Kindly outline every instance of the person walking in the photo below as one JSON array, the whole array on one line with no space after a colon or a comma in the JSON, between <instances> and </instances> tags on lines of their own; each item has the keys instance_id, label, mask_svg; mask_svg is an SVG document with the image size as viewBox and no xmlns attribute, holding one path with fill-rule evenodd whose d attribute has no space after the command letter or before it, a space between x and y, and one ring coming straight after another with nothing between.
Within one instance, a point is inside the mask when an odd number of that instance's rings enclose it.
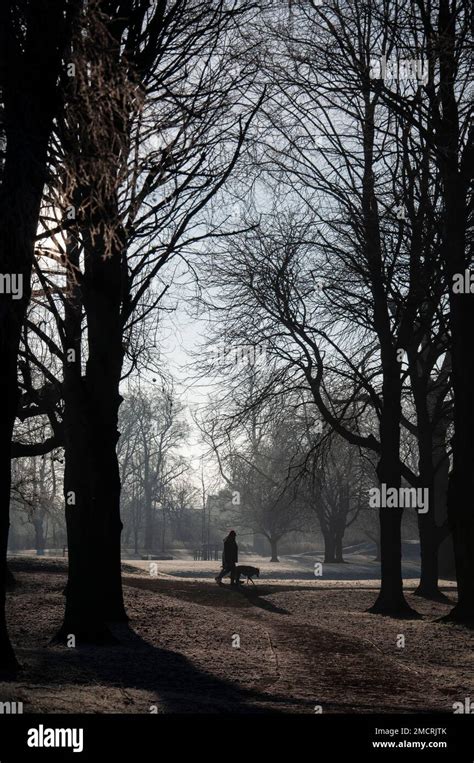
<instances>
[{"instance_id":1,"label":"person walking","mask_svg":"<svg viewBox=\"0 0 474 763\"><path fill-rule=\"evenodd\" d=\"M237 585L235 578L235 568L238 561L238 545L236 541L236 532L232 529L224 540L224 547L222 557L222 568L219 574L215 578L215 580L218 585L222 585L222 578L226 575L230 573L231 583L232 586Z\"/></svg>"}]
</instances>

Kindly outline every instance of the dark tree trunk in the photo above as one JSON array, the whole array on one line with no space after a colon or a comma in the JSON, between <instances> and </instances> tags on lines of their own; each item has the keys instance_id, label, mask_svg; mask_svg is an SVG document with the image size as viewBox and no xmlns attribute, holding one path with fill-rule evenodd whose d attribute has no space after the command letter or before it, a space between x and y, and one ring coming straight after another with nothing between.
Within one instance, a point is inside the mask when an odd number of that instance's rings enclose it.
<instances>
[{"instance_id":1,"label":"dark tree trunk","mask_svg":"<svg viewBox=\"0 0 474 763\"><path fill-rule=\"evenodd\" d=\"M401 556L401 533L402 509L394 507L381 507L379 511L380 525L381 573L381 587L377 600L369 611L376 614L399 616L415 615L415 611L409 606L404 597ZM399 369L394 367L391 374L387 374L383 384L384 394L384 409L381 416L381 434L382 454L377 469L380 485L385 484L389 488L394 487L398 489L401 484L401 469L399 457L400 417L400 392Z\"/></svg>"},{"instance_id":2,"label":"dark tree trunk","mask_svg":"<svg viewBox=\"0 0 474 763\"><path fill-rule=\"evenodd\" d=\"M382 410L380 416L380 457L377 470L380 485L385 484L389 488L399 488L401 483L400 446L401 392L400 366L397 356L396 340L392 333L385 280L377 197L375 191L374 154L374 138L375 130L374 119L375 105L370 99L370 93L366 91L363 130L364 156L364 169L362 189L362 209L365 235L364 248L370 279L374 309L373 314L374 329L378 335L383 378L382 383ZM401 561L401 530L402 510L398 508L388 508L380 507L381 588L379 595L370 612L398 616L414 613L404 598Z\"/></svg>"},{"instance_id":3,"label":"dark tree trunk","mask_svg":"<svg viewBox=\"0 0 474 763\"><path fill-rule=\"evenodd\" d=\"M63 375L65 459L64 487L68 548L68 582L66 588L66 604L64 621L54 640L66 642L70 635L75 635L77 643L109 643L112 639L105 617L105 596L102 579L101 543L96 536L105 537L102 517L94 514L92 503L93 486L90 479L91 463L94 457L90 449L90 413L85 385L81 370L81 337L82 299L79 287L72 279L69 284L69 297L65 305L64 331L65 335L64 348L65 359ZM70 246L67 257L73 266L79 267L79 252L76 246Z\"/></svg>"},{"instance_id":4,"label":"dark tree trunk","mask_svg":"<svg viewBox=\"0 0 474 763\"><path fill-rule=\"evenodd\" d=\"M12 590L16 587L17 583L17 582L11 570L7 564L6 577L6 586L7 590Z\"/></svg>"},{"instance_id":5,"label":"dark tree trunk","mask_svg":"<svg viewBox=\"0 0 474 763\"><path fill-rule=\"evenodd\" d=\"M450 580L454 580L456 576L454 553L452 537L451 533L449 530L444 534L442 536L438 552L438 564L440 577Z\"/></svg>"},{"instance_id":6,"label":"dark tree trunk","mask_svg":"<svg viewBox=\"0 0 474 763\"><path fill-rule=\"evenodd\" d=\"M447 450L447 433L450 422L446 417L435 430L434 435L433 461L434 465L434 516L439 529L438 566L440 575L451 579L455 578L455 564L452 539L447 517L447 496L449 481L449 458Z\"/></svg>"},{"instance_id":7,"label":"dark tree trunk","mask_svg":"<svg viewBox=\"0 0 474 763\"><path fill-rule=\"evenodd\" d=\"M0 507L1 511L0 518L0 679L7 678L10 674L14 674L19 667L8 634L6 619L6 612L7 566L6 560L7 554L9 519L8 507L9 497L10 464L7 472L2 458L0 464ZM0 416L0 449L4 452L3 448L7 448L7 438L2 436L2 429L7 430Z\"/></svg>"},{"instance_id":8,"label":"dark tree trunk","mask_svg":"<svg viewBox=\"0 0 474 763\"><path fill-rule=\"evenodd\" d=\"M78 552L84 556L92 555L96 566L96 584L100 591L96 594L102 601L102 613L106 621L127 621L123 598L121 572L121 535L123 527L120 514L121 481L116 448L120 434L118 430L118 412L122 400L119 390L123 360L123 309L128 303L128 274L126 260L126 235L121 222L117 188L104 189L102 176L83 179L79 187L78 223L84 252L84 275L81 282L81 297L87 320L87 336L88 354L83 385L87 405L84 409L84 439L87 444L86 476L89 493L87 510L84 514L88 521L93 518L88 529L84 528L88 543L82 543ZM129 127L128 116L122 111L125 98L123 92L117 91L110 96L114 103L114 128L117 139L111 141L107 158L107 176L111 183L121 175L125 141ZM120 67L122 26L111 14L108 24L110 47L107 51L111 68ZM93 155L105 149L93 132L89 135L86 124L79 124L77 139L82 151ZM139 16L138 27L143 23ZM82 568L88 563L83 559Z\"/></svg>"},{"instance_id":9,"label":"dark tree trunk","mask_svg":"<svg viewBox=\"0 0 474 763\"><path fill-rule=\"evenodd\" d=\"M430 368L432 348L432 343L424 338L422 353L419 349L420 341L418 335L408 352L411 383L417 416L419 460L419 477L421 486L429 490L429 504L427 513L418 515L421 562L420 582L414 595L433 600L440 600L444 598L438 587L438 554L441 535L438 524L442 525L446 520L446 499L449 459L446 450L446 434L450 423L448 418L441 413L443 401L449 391L449 353L445 354L444 360L435 383L431 380ZM431 312L429 316L429 324L432 318ZM429 331L428 325L424 331ZM444 347L440 347L440 354Z\"/></svg>"},{"instance_id":10,"label":"dark tree trunk","mask_svg":"<svg viewBox=\"0 0 474 763\"><path fill-rule=\"evenodd\" d=\"M268 540L270 540L271 552L271 557L270 562L279 562L278 554L278 550L277 548L279 539L274 537L272 537Z\"/></svg>"},{"instance_id":11,"label":"dark tree trunk","mask_svg":"<svg viewBox=\"0 0 474 763\"><path fill-rule=\"evenodd\" d=\"M436 453L432 434L433 429L426 404L428 400L426 390L417 391L418 379L414 379L412 374L412 383L417 410L418 424L419 470L420 483L424 488L428 488L429 496L428 512L424 514L418 513L418 522L421 562L420 581L414 595L433 600L439 600L443 598L438 586L438 554L440 535L436 519L440 512L439 501L439 495L435 491L435 461Z\"/></svg>"},{"instance_id":12,"label":"dark tree trunk","mask_svg":"<svg viewBox=\"0 0 474 763\"><path fill-rule=\"evenodd\" d=\"M436 515L434 483L433 443L431 422L422 414L418 419L420 464L419 474L421 484L424 488L428 488L429 498L428 511L424 514L417 513L419 534L421 562L420 581L415 593L418 596L433 600L439 600L443 598L438 586L438 553L440 537L439 530L436 523Z\"/></svg>"},{"instance_id":13,"label":"dark tree trunk","mask_svg":"<svg viewBox=\"0 0 474 763\"><path fill-rule=\"evenodd\" d=\"M463 18L462 4L441 0L430 9L425 3L425 10L420 16L427 39L427 55L440 65L433 100L438 105L432 111L431 121L424 136L429 135L442 180L442 198L444 202L441 255L449 294L452 373L451 378L454 407L454 434L452 442L452 468L450 476L447 502L449 523L452 533L458 588L458 602L447 618L456 622L474 622L474 513L472 509L472 497L474 493L474 371L474 354L472 350L472 327L474 323L474 293L455 293L453 289L453 277L463 274L470 265L470 252L466 251L468 218L468 196L472 179L473 145L465 112L461 127L458 99L463 87L457 76L463 69L459 62L459 46L458 33L465 35L460 25L469 23ZM405 110L408 119L418 128L416 109L411 117L409 111ZM391 93L386 102L390 108L393 104ZM465 130L467 139L462 138Z\"/></svg>"},{"instance_id":14,"label":"dark tree trunk","mask_svg":"<svg viewBox=\"0 0 474 763\"><path fill-rule=\"evenodd\" d=\"M59 107L57 85L66 33L70 20L65 12L69 6L64 0L39 0L34 3L13 3L5 1L0 6L0 74L4 107L1 121L5 124L6 145L0 187L0 273L20 276L23 280L21 298L14 300L10 294L0 294L0 592L0 673L8 673L18 668L7 631L5 610L6 564L9 524L11 436L18 404L17 365L20 335L30 296L31 273L41 200L46 176L47 150L54 117Z\"/></svg>"},{"instance_id":15,"label":"dark tree trunk","mask_svg":"<svg viewBox=\"0 0 474 763\"><path fill-rule=\"evenodd\" d=\"M2 370L0 374L0 534L0 679L16 671L18 666L8 634L6 618L7 556L9 525L9 511L11 482L10 459L11 440L18 398L16 366L21 324L23 316L19 309L15 315L14 303L9 306L5 297L0 296L0 366ZM3 260L5 241L0 239L0 256ZM5 228L1 227L0 235L5 232Z\"/></svg>"},{"instance_id":16,"label":"dark tree trunk","mask_svg":"<svg viewBox=\"0 0 474 763\"><path fill-rule=\"evenodd\" d=\"M472 138L468 141L462 157L460 153L461 140L456 88L456 71L458 67L456 35L457 29L457 8L446 0L440 0L438 17L441 110L436 132L439 148L437 156L443 181L444 201L444 235L442 254L449 287L453 397L454 401L454 435L452 443L453 462L448 491L448 518L452 531L458 589L458 602L447 618L459 622L474 622L474 513L472 507L474 491L474 354L472 350L472 327L474 323L474 293L456 294L453 289L453 276L464 272L469 263L469 253L466 253L467 199L471 177L472 155Z\"/></svg>"},{"instance_id":17,"label":"dark tree trunk","mask_svg":"<svg viewBox=\"0 0 474 763\"><path fill-rule=\"evenodd\" d=\"M90 415L89 426L91 456L89 478L92 489L92 511L99 524L96 543L100 545L101 571L105 602L105 614L107 619L117 621L127 621L123 598L121 571L121 533L123 528L120 513L121 480L116 448L119 437L118 426L118 413L122 398L119 391L123 360L123 333L121 309L123 295L122 270L122 248L119 244L109 258L96 242L89 242L86 257L86 275L83 291L84 303L87 317L89 354L86 369L85 384Z\"/></svg>"},{"instance_id":18,"label":"dark tree trunk","mask_svg":"<svg viewBox=\"0 0 474 763\"><path fill-rule=\"evenodd\" d=\"M68 540L68 581L66 591L66 604L64 621L56 637L56 641L66 641L70 635L74 635L77 643L108 643L113 640L106 623L104 590L101 583L102 563L97 536L102 530L101 518L93 515L92 503L88 481L88 470L83 468L87 463L87 457L84 452L88 442L84 428L80 434L75 427L72 437L67 416L65 412L65 452L66 458L65 481L66 517Z\"/></svg>"},{"instance_id":19,"label":"dark tree trunk","mask_svg":"<svg viewBox=\"0 0 474 763\"><path fill-rule=\"evenodd\" d=\"M379 511L380 525L381 579L381 587L377 600L369 611L378 614L404 616L416 614L404 598L401 557L401 524L403 512L401 508L381 506ZM401 468L399 454L400 441L401 393L400 375L398 362L393 356L389 361L384 372L383 391L384 406L381 414L380 427L381 456L377 468L380 485L385 485L389 488L399 488L401 484Z\"/></svg>"},{"instance_id":20,"label":"dark tree trunk","mask_svg":"<svg viewBox=\"0 0 474 763\"><path fill-rule=\"evenodd\" d=\"M420 542L421 566L420 581L418 586L414 593L418 596L429 599L438 600L443 598L438 586L438 560L439 538L439 530L434 519L433 512L433 508L430 504L430 511L426 514L418 514L418 523Z\"/></svg>"},{"instance_id":21,"label":"dark tree trunk","mask_svg":"<svg viewBox=\"0 0 474 763\"><path fill-rule=\"evenodd\" d=\"M103 230L104 220L87 218L81 222L85 259L85 274L80 285L70 284L71 296L66 307L67 349L74 349L72 364L66 361L64 373L66 462L65 479L66 511L70 557L65 620L57 638L62 639L71 633L77 634L82 642L105 643L113 641L106 622L127 620L123 599L121 572L121 535L120 500L121 484L116 448L118 437L118 411L122 399L119 390L123 357L121 304L123 295L122 280L122 248L118 245L110 257L105 255L105 236L112 232ZM81 376L81 318L83 306L87 317L88 353L85 375ZM68 253L72 262L79 266L77 250ZM75 494L76 506L68 506L68 494ZM104 233L90 238L90 227Z\"/></svg>"},{"instance_id":22,"label":"dark tree trunk","mask_svg":"<svg viewBox=\"0 0 474 763\"><path fill-rule=\"evenodd\" d=\"M448 486L448 519L452 532L458 592L458 602L447 618L454 622L474 623L474 512L472 506L474 491L474 355L472 351L472 327L474 323L474 294L453 294L451 280L450 303L452 346L452 380L454 396L454 411L453 464ZM464 272L465 260L464 256L465 198L459 191L460 181L456 174L446 173L447 194L446 203L446 237L445 254L448 273Z\"/></svg>"},{"instance_id":23,"label":"dark tree trunk","mask_svg":"<svg viewBox=\"0 0 474 763\"><path fill-rule=\"evenodd\" d=\"M333 563L336 561L335 554L335 540L334 535L329 531L325 531L327 532L323 532L324 542L324 563Z\"/></svg>"},{"instance_id":24,"label":"dark tree trunk","mask_svg":"<svg viewBox=\"0 0 474 763\"><path fill-rule=\"evenodd\" d=\"M68 581L66 591L66 606L63 624L55 639L59 641L66 641L70 635L74 635L77 643L107 643L111 641L111 635L106 624L104 591L102 583L102 560L97 536L104 537L103 523L100 516L95 516L92 507L91 485L89 479L90 459L86 404L79 364L79 372L73 379L74 369L65 369L64 386L64 400L65 471L64 486L68 543Z\"/></svg>"},{"instance_id":25,"label":"dark tree trunk","mask_svg":"<svg viewBox=\"0 0 474 763\"><path fill-rule=\"evenodd\" d=\"M34 519L35 541L35 547L37 556L44 556L45 543L43 519L43 517L37 517Z\"/></svg>"},{"instance_id":26,"label":"dark tree trunk","mask_svg":"<svg viewBox=\"0 0 474 763\"><path fill-rule=\"evenodd\" d=\"M413 612L404 598L401 564L401 528L402 510L397 508L381 508L379 513L380 521L381 576L381 588L377 600L369 611L373 613L398 616Z\"/></svg>"},{"instance_id":27,"label":"dark tree trunk","mask_svg":"<svg viewBox=\"0 0 474 763\"><path fill-rule=\"evenodd\" d=\"M343 536L337 532L335 540L335 563L344 563L343 554Z\"/></svg>"}]
</instances>

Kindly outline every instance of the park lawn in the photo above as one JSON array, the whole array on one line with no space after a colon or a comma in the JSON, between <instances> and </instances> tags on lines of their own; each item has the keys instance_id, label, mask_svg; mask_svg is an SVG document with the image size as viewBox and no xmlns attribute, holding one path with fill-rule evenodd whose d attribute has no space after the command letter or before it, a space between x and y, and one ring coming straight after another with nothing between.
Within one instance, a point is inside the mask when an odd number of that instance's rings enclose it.
<instances>
[{"instance_id":1,"label":"park lawn","mask_svg":"<svg viewBox=\"0 0 474 763\"><path fill-rule=\"evenodd\" d=\"M23 559L11 562L19 584L7 599L10 630L23 670L16 682L0 683L0 701L23 702L24 712L109 713L293 713L452 712L453 704L474 695L473 675L472 630L436 621L449 610L455 594L447 588L451 603L430 603L406 593L409 600L422 616L418 620L400 620L367 614L377 591L373 581L325 581L260 580L239 590L216 586L212 580L166 576L151 577L146 571L124 566L125 595L131 626L114 626L121 643L114 646L69 648L48 643L62 621L66 568L63 560Z\"/></svg>"}]
</instances>

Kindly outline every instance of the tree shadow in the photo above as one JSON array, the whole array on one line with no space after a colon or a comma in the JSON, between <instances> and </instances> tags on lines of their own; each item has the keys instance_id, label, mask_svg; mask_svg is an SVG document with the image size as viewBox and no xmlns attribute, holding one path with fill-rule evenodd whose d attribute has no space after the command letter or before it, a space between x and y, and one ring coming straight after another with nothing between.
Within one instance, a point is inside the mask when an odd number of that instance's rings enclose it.
<instances>
[{"instance_id":1,"label":"tree shadow","mask_svg":"<svg viewBox=\"0 0 474 763\"><path fill-rule=\"evenodd\" d=\"M255 690L245 689L230 680L219 678L201 669L180 653L150 645L127 624L118 624L111 627L120 644L108 647L83 646L72 649L58 646L45 650L39 663L25 671L30 673L29 679L34 679L36 671L44 683L44 676L48 675L48 686L80 685L85 686L97 686L98 692L101 685L120 688L124 694L124 701L132 711L143 714L150 714L155 703L159 713L239 713L264 714L280 712L267 706L273 697ZM136 697L127 697L127 688L155 694L156 699L143 698L143 703L138 703ZM259 707L258 702L265 702L267 707Z\"/></svg>"},{"instance_id":2,"label":"tree shadow","mask_svg":"<svg viewBox=\"0 0 474 763\"><path fill-rule=\"evenodd\" d=\"M262 597L275 592L273 589L267 590L263 587L249 586L240 586L238 590L240 594L244 596L247 601L253 606L260 608L271 613L283 615L292 615L289 611L283 608L277 606Z\"/></svg>"},{"instance_id":3,"label":"tree shadow","mask_svg":"<svg viewBox=\"0 0 474 763\"><path fill-rule=\"evenodd\" d=\"M36 571L44 573L63 574L67 574L67 560L63 559L51 559L47 557L39 557L33 556L20 558L14 557L9 559L8 563L9 567L13 573L26 573L31 574ZM22 582L17 580L16 583Z\"/></svg>"},{"instance_id":4,"label":"tree shadow","mask_svg":"<svg viewBox=\"0 0 474 763\"><path fill-rule=\"evenodd\" d=\"M293 586L286 584L267 586L257 584L253 586L245 584L235 588L229 585L217 586L183 583L181 585L160 579L154 580L124 578L124 585L141 588L182 600L209 607L220 607L236 609L243 605L243 599L253 605L274 613L288 615L292 613L260 598L271 594L295 590L314 590L314 587L306 586Z\"/></svg>"}]
</instances>

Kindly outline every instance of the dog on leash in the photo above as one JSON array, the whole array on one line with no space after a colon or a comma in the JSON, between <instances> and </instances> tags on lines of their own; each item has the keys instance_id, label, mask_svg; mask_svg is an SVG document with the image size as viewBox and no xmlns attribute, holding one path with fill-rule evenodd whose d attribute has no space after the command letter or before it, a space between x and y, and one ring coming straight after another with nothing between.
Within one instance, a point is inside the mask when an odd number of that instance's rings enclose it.
<instances>
[{"instance_id":1,"label":"dog on leash","mask_svg":"<svg viewBox=\"0 0 474 763\"><path fill-rule=\"evenodd\" d=\"M244 583L240 580L240 576L243 576L247 578L247 583L250 582L255 585L252 577L259 577L260 569L252 566L246 565L239 565L235 567L235 574L236 580L238 584L243 585Z\"/></svg>"}]
</instances>

